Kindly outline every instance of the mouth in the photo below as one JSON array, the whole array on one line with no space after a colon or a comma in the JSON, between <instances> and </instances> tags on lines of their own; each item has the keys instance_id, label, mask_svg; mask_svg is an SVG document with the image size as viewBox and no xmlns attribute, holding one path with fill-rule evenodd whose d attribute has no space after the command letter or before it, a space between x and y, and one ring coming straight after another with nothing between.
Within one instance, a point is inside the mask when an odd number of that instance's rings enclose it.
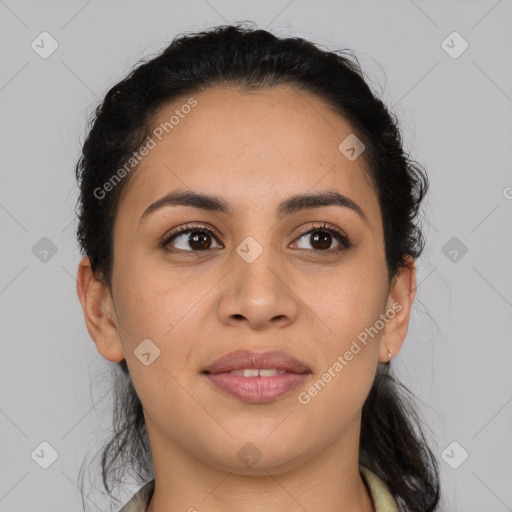
<instances>
[{"instance_id":1,"label":"mouth","mask_svg":"<svg viewBox=\"0 0 512 512\"><path fill-rule=\"evenodd\" d=\"M235 371L256 370L275 370L279 372L298 373L311 373L310 368L303 362L281 351L257 352L246 350L241 350L229 353L216 360L204 369L203 373L213 374L226 373ZM247 377L256 376L248 373ZM274 376L270 374L267 376Z\"/></svg>"},{"instance_id":2,"label":"mouth","mask_svg":"<svg viewBox=\"0 0 512 512\"><path fill-rule=\"evenodd\" d=\"M276 351L261 353L249 351L238 351L227 354L205 368L202 373L218 389L231 396L248 403L263 404L272 402L289 393L304 382L312 373L310 368L303 362L281 351Z\"/></svg>"}]
</instances>

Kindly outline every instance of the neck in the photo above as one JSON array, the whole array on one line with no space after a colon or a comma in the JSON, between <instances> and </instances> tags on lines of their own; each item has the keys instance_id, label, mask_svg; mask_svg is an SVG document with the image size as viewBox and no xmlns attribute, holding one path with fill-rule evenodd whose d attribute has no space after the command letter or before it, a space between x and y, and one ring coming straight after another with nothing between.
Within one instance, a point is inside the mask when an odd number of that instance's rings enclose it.
<instances>
[{"instance_id":1,"label":"neck","mask_svg":"<svg viewBox=\"0 0 512 512\"><path fill-rule=\"evenodd\" d=\"M199 460L161 434L152 424L150 418L145 418L152 450L155 474L155 489L147 512L169 512L179 510L194 512L205 510L212 512L276 512L284 510L291 512L303 512L307 510L327 510L343 512L375 512L371 497L359 471L359 423L338 438L335 444L325 447L314 455L299 454L291 461L264 464L264 458L253 467L245 469L228 464L224 467L213 466L213 461L206 458Z\"/></svg>"}]
</instances>

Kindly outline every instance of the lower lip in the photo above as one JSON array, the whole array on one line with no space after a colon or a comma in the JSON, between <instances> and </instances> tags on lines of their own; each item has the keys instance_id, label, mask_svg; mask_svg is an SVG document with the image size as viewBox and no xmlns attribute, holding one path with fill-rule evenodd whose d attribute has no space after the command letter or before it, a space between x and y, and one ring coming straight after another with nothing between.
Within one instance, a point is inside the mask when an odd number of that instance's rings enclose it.
<instances>
[{"instance_id":1,"label":"lower lip","mask_svg":"<svg viewBox=\"0 0 512 512\"><path fill-rule=\"evenodd\" d=\"M206 374L209 380L217 387L231 395L245 402L256 404L263 404L272 402L291 391L302 384L309 374L305 373L297 373L287 372L279 375L267 377L244 377L235 375L230 373Z\"/></svg>"}]
</instances>

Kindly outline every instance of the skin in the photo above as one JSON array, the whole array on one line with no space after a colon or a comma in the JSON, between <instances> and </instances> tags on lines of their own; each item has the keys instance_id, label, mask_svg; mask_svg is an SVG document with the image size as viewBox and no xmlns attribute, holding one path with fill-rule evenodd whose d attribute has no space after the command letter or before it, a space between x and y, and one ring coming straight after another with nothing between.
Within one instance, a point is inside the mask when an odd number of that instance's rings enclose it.
<instances>
[{"instance_id":1,"label":"skin","mask_svg":"<svg viewBox=\"0 0 512 512\"><path fill-rule=\"evenodd\" d=\"M218 87L193 95L199 104L145 157L124 188L115 221L112 291L93 275L88 257L84 257L78 267L77 290L89 332L101 356L115 363L125 358L143 407L154 461L156 488L148 512L187 510L244 512L321 510L370 512L375 510L358 468L361 411L379 365L398 353L406 335L415 291L415 267L412 259L394 281L388 282L381 215L376 192L364 173L364 155L350 162L337 147L353 131L349 123L318 96L283 85L273 89L243 94L233 87ZM201 373L205 366L223 355L238 349L282 350L305 362L313 372L302 386L272 403L260 405L245 403L213 387ZM297 395L312 386L361 333L397 302L402 308L306 406L298 402ZM189 190L218 195L233 206L235 215L200 210L189 206L165 207L138 224L143 211L152 203L174 189ZM293 194L334 190L351 198L363 208L367 223L350 208L329 206L298 212L277 221L276 206ZM182 235L166 248L158 246L175 227L186 224L205 224L216 231L208 240L212 248L201 251L189 247L190 234ZM299 236L299 229L316 228L324 221L344 231L354 246L332 253L340 245L334 237L325 250L308 234ZM254 238L264 251L253 263L247 263L235 250L248 235ZM147 367L133 353L143 339L151 339L161 354ZM250 441L261 453L260 461L248 468L236 455ZM167 120L187 98L162 107L154 126Z\"/></svg>"}]
</instances>

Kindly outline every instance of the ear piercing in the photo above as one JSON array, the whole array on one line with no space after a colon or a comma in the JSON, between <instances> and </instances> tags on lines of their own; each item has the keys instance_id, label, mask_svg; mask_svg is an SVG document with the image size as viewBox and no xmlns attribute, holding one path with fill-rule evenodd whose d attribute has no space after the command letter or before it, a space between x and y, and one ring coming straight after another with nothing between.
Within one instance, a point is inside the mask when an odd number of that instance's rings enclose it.
<instances>
[{"instance_id":1,"label":"ear piercing","mask_svg":"<svg viewBox=\"0 0 512 512\"><path fill-rule=\"evenodd\" d=\"M388 347L388 356L389 360L391 360L392 354L390 350L389 349Z\"/></svg>"}]
</instances>

